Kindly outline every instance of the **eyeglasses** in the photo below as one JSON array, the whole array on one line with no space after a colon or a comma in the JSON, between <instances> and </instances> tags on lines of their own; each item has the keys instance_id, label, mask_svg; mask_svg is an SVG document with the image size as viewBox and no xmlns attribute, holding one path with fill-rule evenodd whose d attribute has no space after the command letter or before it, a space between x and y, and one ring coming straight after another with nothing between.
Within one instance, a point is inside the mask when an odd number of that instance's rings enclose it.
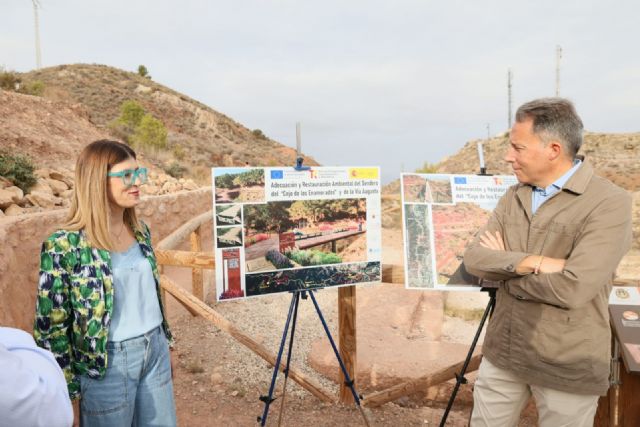
<instances>
[{"instance_id":1,"label":"eyeglasses","mask_svg":"<svg viewBox=\"0 0 640 427\"><path fill-rule=\"evenodd\" d=\"M148 178L146 168L139 168L137 169L129 169L123 170L119 172L108 172L106 176L113 177L121 177L123 184L127 187L133 186L137 179L140 185L141 185L146 183Z\"/></svg>"}]
</instances>

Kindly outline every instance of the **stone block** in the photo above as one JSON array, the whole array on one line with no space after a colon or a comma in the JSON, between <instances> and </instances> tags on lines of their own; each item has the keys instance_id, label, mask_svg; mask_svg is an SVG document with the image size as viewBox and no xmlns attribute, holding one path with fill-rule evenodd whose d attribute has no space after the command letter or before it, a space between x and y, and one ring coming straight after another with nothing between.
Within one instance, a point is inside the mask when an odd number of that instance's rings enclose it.
<instances>
[{"instance_id":1,"label":"stone block","mask_svg":"<svg viewBox=\"0 0 640 427\"><path fill-rule=\"evenodd\" d=\"M8 208L4 210L5 215L9 216L13 216L20 215L24 212L24 209L15 204L11 204Z\"/></svg>"},{"instance_id":2,"label":"stone block","mask_svg":"<svg viewBox=\"0 0 640 427\"><path fill-rule=\"evenodd\" d=\"M69 189L69 188L65 182L50 178L46 180L49 186L52 190L54 195L57 196L61 195L61 193Z\"/></svg>"},{"instance_id":3,"label":"stone block","mask_svg":"<svg viewBox=\"0 0 640 427\"><path fill-rule=\"evenodd\" d=\"M62 199L53 195L43 192L37 191L33 191L25 197L35 206L46 208L51 208L62 203Z\"/></svg>"},{"instance_id":4,"label":"stone block","mask_svg":"<svg viewBox=\"0 0 640 427\"><path fill-rule=\"evenodd\" d=\"M36 184L32 187L30 191L31 193L36 192L44 193L48 194L53 195L53 191L48 182L46 178L39 178Z\"/></svg>"}]
</instances>

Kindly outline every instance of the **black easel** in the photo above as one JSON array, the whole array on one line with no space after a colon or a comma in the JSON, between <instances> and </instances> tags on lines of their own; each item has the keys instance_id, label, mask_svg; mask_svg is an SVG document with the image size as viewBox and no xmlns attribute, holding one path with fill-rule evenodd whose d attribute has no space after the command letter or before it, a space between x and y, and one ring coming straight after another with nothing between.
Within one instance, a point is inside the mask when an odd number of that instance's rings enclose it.
<instances>
[{"instance_id":1,"label":"black easel","mask_svg":"<svg viewBox=\"0 0 640 427\"><path fill-rule=\"evenodd\" d=\"M265 426L267 419L270 405L275 400L273 394L290 323L291 323L291 336L290 337L286 365L284 370L285 380L283 386L282 402L279 416L278 425L280 426L284 409L284 404L286 393L286 389L291 359L300 298L305 299L310 296L315 308L317 314L328 338L345 379L345 383L350 389L356 405L360 411L363 417L366 427L370 426L369 421L360 402L361 397L356 391L354 382L349 375L328 327L321 310L314 296L315 289L297 289L291 291L292 297L278 353L276 360L268 394L259 398L265 404L263 415L257 417L257 421L261 423L260 426ZM310 167L302 165L303 161L300 149L300 124L296 123L297 143L297 154L295 170L299 171L311 169ZM291 322L293 313L293 322Z\"/></svg>"},{"instance_id":2,"label":"black easel","mask_svg":"<svg viewBox=\"0 0 640 427\"><path fill-rule=\"evenodd\" d=\"M291 333L287 357L287 362L284 370L285 380L283 387L283 400L279 417L279 426L282 419L282 414L284 407L284 400L291 359L293 345L299 304L300 298L305 299L310 296L323 327L345 378L345 383L350 389L356 405L360 411L363 417L366 427L370 426L369 421L364 411L360 401L360 397L356 391L354 381L350 378L343 361L336 346L320 308L314 295L315 290L293 290L292 297L275 365L270 386L268 395L260 397L260 400L265 403L264 411L262 416L257 417L258 422L265 427L267 419L270 405L275 399L273 396L275 385L290 324L291 324ZM293 323L291 321L293 313Z\"/></svg>"},{"instance_id":3,"label":"black easel","mask_svg":"<svg viewBox=\"0 0 640 427\"><path fill-rule=\"evenodd\" d=\"M464 376L467 370L487 318L491 317L496 303L496 297L497 287L482 287L480 291L489 293L489 300L486 307L480 322L460 373L456 373L456 382L441 421L440 427L444 427L449 413L459 389L462 384L467 384L468 380ZM491 174L487 174L483 156L481 143L478 148L480 163L480 176L491 176ZM483 281L482 279L479 284L482 285Z\"/></svg>"}]
</instances>

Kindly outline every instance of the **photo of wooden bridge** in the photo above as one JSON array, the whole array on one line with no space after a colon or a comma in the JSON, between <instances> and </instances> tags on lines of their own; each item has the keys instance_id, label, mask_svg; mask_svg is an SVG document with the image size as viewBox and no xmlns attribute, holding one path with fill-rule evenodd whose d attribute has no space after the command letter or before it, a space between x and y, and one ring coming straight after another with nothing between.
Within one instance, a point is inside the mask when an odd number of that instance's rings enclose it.
<instances>
[{"instance_id":1,"label":"photo of wooden bridge","mask_svg":"<svg viewBox=\"0 0 640 427\"><path fill-rule=\"evenodd\" d=\"M246 235L245 250L246 272L251 273L301 267L343 263L347 262L366 261L366 208L364 199L347 199L341 200L285 202L273 202L266 205L245 206L244 218Z\"/></svg>"}]
</instances>

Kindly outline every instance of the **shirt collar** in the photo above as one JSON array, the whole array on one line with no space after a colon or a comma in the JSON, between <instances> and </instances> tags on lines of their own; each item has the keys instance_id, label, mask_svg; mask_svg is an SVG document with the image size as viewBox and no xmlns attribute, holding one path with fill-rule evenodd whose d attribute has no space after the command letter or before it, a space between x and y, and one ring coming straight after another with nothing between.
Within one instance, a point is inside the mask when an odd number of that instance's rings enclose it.
<instances>
[{"instance_id":1,"label":"shirt collar","mask_svg":"<svg viewBox=\"0 0 640 427\"><path fill-rule=\"evenodd\" d=\"M546 195L547 193L556 189L556 191L562 189L566 183L574 174L578 169L582 163L582 160L578 158L574 159L572 168L570 169L564 174L546 188L542 188L534 186L533 189L536 192Z\"/></svg>"}]
</instances>

